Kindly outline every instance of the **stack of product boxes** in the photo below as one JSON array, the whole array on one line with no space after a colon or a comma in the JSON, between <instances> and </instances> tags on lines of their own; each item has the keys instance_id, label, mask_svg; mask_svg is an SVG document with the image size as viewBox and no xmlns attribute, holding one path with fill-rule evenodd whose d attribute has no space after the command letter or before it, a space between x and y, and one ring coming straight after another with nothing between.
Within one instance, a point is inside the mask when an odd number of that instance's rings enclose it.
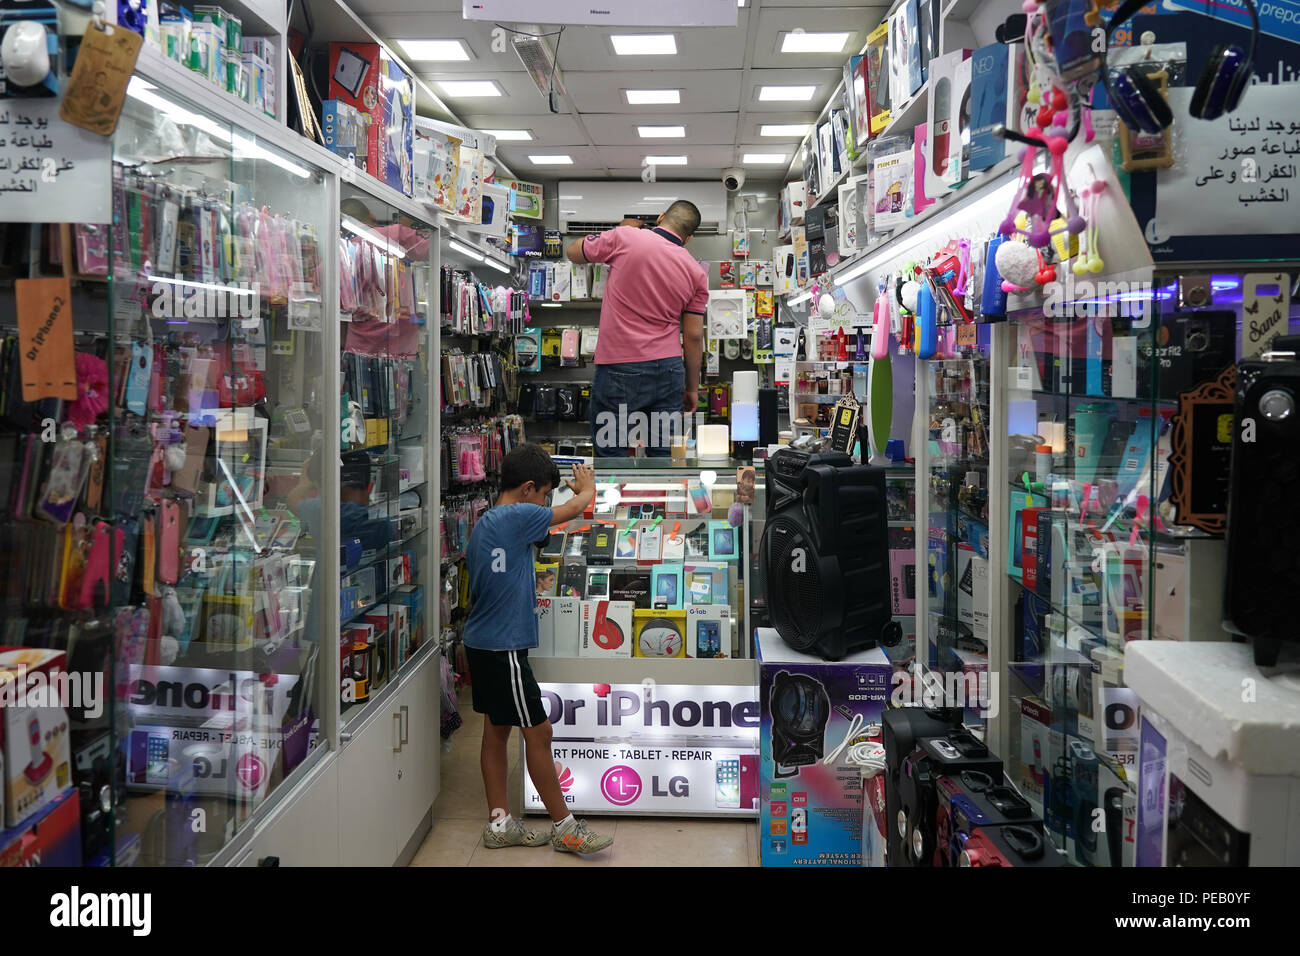
<instances>
[{"instance_id":1,"label":"stack of product boxes","mask_svg":"<svg viewBox=\"0 0 1300 956\"><path fill-rule=\"evenodd\" d=\"M356 139L351 145L337 139L329 146L336 154L353 157L353 161L370 175L410 197L414 190L414 81L380 44L331 43L330 48L330 68L329 99L323 103L324 125ZM361 137L364 126L364 147Z\"/></svg>"},{"instance_id":2,"label":"stack of product boxes","mask_svg":"<svg viewBox=\"0 0 1300 956\"><path fill-rule=\"evenodd\" d=\"M276 54L274 40L262 37L244 37L241 18L218 6L196 5L192 11L179 5L165 10L159 16L159 40L165 55L208 79L213 84L270 116L277 116Z\"/></svg>"}]
</instances>

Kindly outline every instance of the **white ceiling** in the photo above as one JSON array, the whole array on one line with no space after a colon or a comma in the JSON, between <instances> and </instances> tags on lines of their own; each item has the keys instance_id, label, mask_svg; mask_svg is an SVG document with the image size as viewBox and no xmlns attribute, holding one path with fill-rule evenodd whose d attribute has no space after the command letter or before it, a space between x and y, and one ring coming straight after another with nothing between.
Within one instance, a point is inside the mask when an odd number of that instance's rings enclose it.
<instances>
[{"instance_id":1,"label":"white ceiling","mask_svg":"<svg viewBox=\"0 0 1300 956\"><path fill-rule=\"evenodd\" d=\"M688 166L657 166L659 179L715 179L728 166L745 166L749 181L780 180L788 165L744 165L741 157L747 153L792 153L801 136L762 137L759 125L813 123L842 75L843 64L888 11L889 2L865 3L860 0L746 0L735 27L566 27L559 41L558 62L567 95L562 98L559 115L552 114L513 51L493 53L493 24L462 20L460 0L348 0L357 15L398 52L468 126L480 129L529 129L535 139L528 143L498 143L498 154L521 179L638 178L646 155L687 155ZM419 63L405 54L396 41L413 39L460 39L471 50L469 62ZM609 34L674 33L678 52L669 56L615 56ZM842 52L823 54L781 54L779 48L783 34L800 29L807 32L850 32ZM437 85L444 80L496 80L504 95L494 98L456 98ZM628 106L622 91L629 89L680 89L681 105ZM758 89L765 85L817 87L808 103L758 102ZM686 138L640 138L637 125L685 125ZM572 155L574 165L533 165L529 154ZM538 18L544 17L545 0L537 0Z\"/></svg>"}]
</instances>

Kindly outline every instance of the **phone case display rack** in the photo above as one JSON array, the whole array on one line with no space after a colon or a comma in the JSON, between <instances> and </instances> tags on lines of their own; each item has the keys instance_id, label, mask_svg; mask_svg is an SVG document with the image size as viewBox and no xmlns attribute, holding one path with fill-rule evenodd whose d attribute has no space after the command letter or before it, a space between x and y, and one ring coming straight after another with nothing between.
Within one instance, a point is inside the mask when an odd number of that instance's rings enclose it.
<instances>
[{"instance_id":1,"label":"phone case display rack","mask_svg":"<svg viewBox=\"0 0 1300 956\"><path fill-rule=\"evenodd\" d=\"M463 556L475 524L499 492L500 466L505 454L524 441L524 421L518 413L518 369L511 344L529 319L527 297L522 291L483 283L470 271L444 265L442 272L440 333L442 397L441 466L443 494L440 501L441 529L439 595L443 645L449 649L457 642L470 608L469 576Z\"/></svg>"},{"instance_id":2,"label":"phone case display rack","mask_svg":"<svg viewBox=\"0 0 1300 956\"><path fill-rule=\"evenodd\" d=\"M339 230L343 161L265 118L235 108L238 126L224 126L195 106L208 85L146 54L138 69L169 92L128 104L113 141L113 225L71 225L61 262L37 251L23 272L64 278L69 262L77 398L23 400L14 338L0 350L4 388L0 427L4 511L0 534L5 576L5 666L55 667L89 679L102 675L106 706L59 709L46 745L52 770L9 802L0 845L55 830L56 813L80 816L70 831L70 865L223 864L254 861L296 825L285 810L306 800L338 809L337 767L356 762L375 741L402 767L389 783L372 780L368 802L393 833L349 847L342 832L292 852L327 862L359 855L390 864L419 829L437 789L437 731L406 719L409 708L438 707L435 641L414 642L404 629L387 687L342 718L342 666L329 622L346 562L337 513L342 477L328 448L366 455L373 513L388 538L383 570L423 593L424 610L405 619L437 635L440 615L429 581L438 563L425 505L442 487L425 435L437 430L439 367L427 362L435 330L421 318L438 272L436 250L425 263L376 260L370 293L383 292L384 308L353 305L349 322L332 322L347 295L332 235L356 252L355 233ZM419 205L368 179L345 187L375 207L401 213L438 242ZM389 320L401 331L400 349L347 348L347 335ZM318 454L316 514L288 505ZM400 702L398 745L382 740L381 699ZM197 834L187 825L196 809L206 813L207 829ZM319 386L338 380L346 398Z\"/></svg>"}]
</instances>

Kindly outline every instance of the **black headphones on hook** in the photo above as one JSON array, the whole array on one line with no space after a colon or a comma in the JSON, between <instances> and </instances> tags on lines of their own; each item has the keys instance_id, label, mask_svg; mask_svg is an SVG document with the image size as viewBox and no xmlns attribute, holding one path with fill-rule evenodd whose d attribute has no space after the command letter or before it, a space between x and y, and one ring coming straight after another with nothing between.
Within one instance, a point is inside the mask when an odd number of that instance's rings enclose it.
<instances>
[{"instance_id":1,"label":"black headphones on hook","mask_svg":"<svg viewBox=\"0 0 1300 956\"><path fill-rule=\"evenodd\" d=\"M1243 0L1251 18L1251 39L1245 51L1233 44L1216 44L1203 70L1192 97L1189 112L1195 118L1213 120L1235 110L1240 103L1253 72L1253 60L1260 31L1257 6L1254 0ZM1102 76L1110 101L1124 123L1131 128L1154 135L1173 125L1173 113L1156 85L1139 66L1133 65L1118 69L1112 77L1108 64L1103 62ZM1116 29L1135 14L1149 0L1126 0L1110 19L1106 37L1107 51Z\"/></svg>"}]
</instances>

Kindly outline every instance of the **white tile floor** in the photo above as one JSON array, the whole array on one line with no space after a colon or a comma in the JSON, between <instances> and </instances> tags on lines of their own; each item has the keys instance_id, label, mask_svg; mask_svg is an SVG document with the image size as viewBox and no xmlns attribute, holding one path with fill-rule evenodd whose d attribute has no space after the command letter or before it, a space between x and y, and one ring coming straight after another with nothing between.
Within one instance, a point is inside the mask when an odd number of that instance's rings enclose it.
<instances>
[{"instance_id":1,"label":"white tile floor","mask_svg":"<svg viewBox=\"0 0 1300 956\"><path fill-rule=\"evenodd\" d=\"M756 821L586 816L595 830L615 837L614 846L588 857L556 852L548 847L486 850L480 842L487 811L478 763L483 717L463 708L464 726L453 735L450 752L442 755L440 794L433 811L433 827L410 865L420 866L759 866ZM511 747L510 800L512 814L520 815L522 806L521 735L513 735ZM531 826L544 826L545 817L526 817Z\"/></svg>"}]
</instances>

